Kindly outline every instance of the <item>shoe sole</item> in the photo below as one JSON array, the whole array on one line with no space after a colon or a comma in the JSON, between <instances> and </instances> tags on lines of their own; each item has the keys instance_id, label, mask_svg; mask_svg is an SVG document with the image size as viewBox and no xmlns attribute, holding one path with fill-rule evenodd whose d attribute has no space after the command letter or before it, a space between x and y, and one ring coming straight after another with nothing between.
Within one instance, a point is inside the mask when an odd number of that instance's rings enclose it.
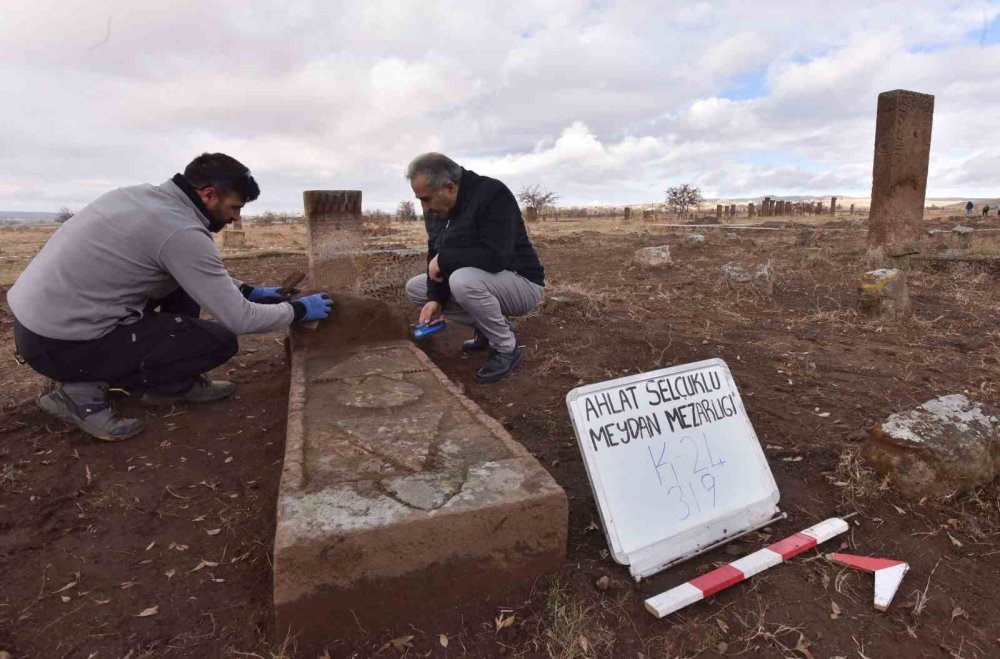
<instances>
[{"instance_id":1,"label":"shoe sole","mask_svg":"<svg viewBox=\"0 0 1000 659\"><path fill-rule=\"evenodd\" d=\"M139 403L148 406L164 406L182 403L188 403L197 404L215 402L229 398L235 393L235 389L217 397L194 400L189 400L183 397L169 398L148 398L145 394L139 398Z\"/></svg>"},{"instance_id":2,"label":"shoe sole","mask_svg":"<svg viewBox=\"0 0 1000 659\"><path fill-rule=\"evenodd\" d=\"M517 359L507 372L496 376L492 376L488 378L484 378L477 374L476 377L477 381L482 384L490 384L498 382L505 377L513 373L516 368L522 363L524 355L522 354Z\"/></svg>"},{"instance_id":3,"label":"shoe sole","mask_svg":"<svg viewBox=\"0 0 1000 659\"><path fill-rule=\"evenodd\" d=\"M42 396L37 401L38 406L44 411L55 416L63 421L74 425L87 434L101 441L110 442L124 441L137 435L145 428L145 423L140 423L136 429L128 434L116 435L110 435L99 431L91 427L82 419L74 415L63 412L61 407L54 405L48 397Z\"/></svg>"},{"instance_id":4,"label":"shoe sole","mask_svg":"<svg viewBox=\"0 0 1000 659\"><path fill-rule=\"evenodd\" d=\"M463 343L461 350L464 352L472 352L485 351L489 346L488 342L485 344L480 346L474 347L466 347Z\"/></svg>"}]
</instances>

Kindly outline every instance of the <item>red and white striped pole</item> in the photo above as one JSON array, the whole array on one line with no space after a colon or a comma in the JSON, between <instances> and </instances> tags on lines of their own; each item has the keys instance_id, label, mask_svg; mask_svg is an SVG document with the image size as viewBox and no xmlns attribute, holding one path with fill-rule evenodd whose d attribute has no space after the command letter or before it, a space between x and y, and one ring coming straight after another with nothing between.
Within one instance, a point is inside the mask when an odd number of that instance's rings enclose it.
<instances>
[{"instance_id":1,"label":"red and white striped pole","mask_svg":"<svg viewBox=\"0 0 1000 659\"><path fill-rule=\"evenodd\" d=\"M850 525L842 518L830 518L729 564L725 565L681 585L645 600L645 608L656 617L661 618L736 584L847 531Z\"/></svg>"}]
</instances>

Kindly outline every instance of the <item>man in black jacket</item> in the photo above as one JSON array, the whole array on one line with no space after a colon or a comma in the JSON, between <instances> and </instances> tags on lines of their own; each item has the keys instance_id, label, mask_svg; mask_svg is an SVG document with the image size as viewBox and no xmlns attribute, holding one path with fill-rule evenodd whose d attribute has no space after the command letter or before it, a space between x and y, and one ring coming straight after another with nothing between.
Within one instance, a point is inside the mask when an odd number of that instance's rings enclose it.
<instances>
[{"instance_id":1,"label":"man in black jacket","mask_svg":"<svg viewBox=\"0 0 1000 659\"><path fill-rule=\"evenodd\" d=\"M421 306L420 323L432 323L444 316L458 323L475 327L474 337L463 344L463 350L491 349L489 359L476 375L481 383L497 382L515 369L523 357L506 317L525 315L542 303L544 291L544 270L527 235L515 197L502 182L466 170L441 153L427 153L418 157L408 166L406 175L416 196L421 202L428 234L428 265L426 275L419 275L407 281L406 290L411 301Z\"/></svg>"}]
</instances>

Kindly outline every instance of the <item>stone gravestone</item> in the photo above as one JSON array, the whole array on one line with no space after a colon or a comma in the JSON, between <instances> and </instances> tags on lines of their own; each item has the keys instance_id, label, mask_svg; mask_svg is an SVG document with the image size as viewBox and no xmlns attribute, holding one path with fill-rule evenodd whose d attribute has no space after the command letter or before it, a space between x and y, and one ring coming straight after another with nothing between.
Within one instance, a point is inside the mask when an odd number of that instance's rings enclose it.
<instances>
[{"instance_id":1,"label":"stone gravestone","mask_svg":"<svg viewBox=\"0 0 1000 659\"><path fill-rule=\"evenodd\" d=\"M869 215L868 243L870 247L888 247L890 252L905 249L920 239L924 208L928 170L935 96L902 90L879 93L876 123L871 204Z\"/></svg>"},{"instance_id":2,"label":"stone gravestone","mask_svg":"<svg viewBox=\"0 0 1000 659\"><path fill-rule=\"evenodd\" d=\"M890 320L909 316L912 311L907 289L905 275L902 271L893 269L879 269L865 273L859 286L858 313L863 316Z\"/></svg>"},{"instance_id":3,"label":"stone gravestone","mask_svg":"<svg viewBox=\"0 0 1000 659\"><path fill-rule=\"evenodd\" d=\"M410 625L438 629L456 628L462 616L492 617L497 606L524 595L542 574L560 567L565 556L567 505L565 494L541 465L496 422L477 408L409 339L404 306L354 294L365 271L352 248L363 243L360 192L314 191L305 194L312 286L336 292L333 313L314 331L293 328L286 450L278 501L274 553L274 599L278 637L297 636L300 650L331 641L409 631Z\"/></svg>"},{"instance_id":4,"label":"stone gravestone","mask_svg":"<svg viewBox=\"0 0 1000 659\"><path fill-rule=\"evenodd\" d=\"M717 204L716 209L716 222L721 222L723 215L723 207L721 204Z\"/></svg>"},{"instance_id":5,"label":"stone gravestone","mask_svg":"<svg viewBox=\"0 0 1000 659\"><path fill-rule=\"evenodd\" d=\"M538 219L538 209L535 207L526 207L526 215L525 219L529 222L536 222Z\"/></svg>"},{"instance_id":6,"label":"stone gravestone","mask_svg":"<svg viewBox=\"0 0 1000 659\"><path fill-rule=\"evenodd\" d=\"M751 203L748 203L748 218L752 218L756 216L756 212L755 205L753 202L749 202Z\"/></svg>"},{"instance_id":7,"label":"stone gravestone","mask_svg":"<svg viewBox=\"0 0 1000 659\"><path fill-rule=\"evenodd\" d=\"M830 211L830 215L836 216L836 211L837 197L833 196L831 198Z\"/></svg>"},{"instance_id":8,"label":"stone gravestone","mask_svg":"<svg viewBox=\"0 0 1000 659\"><path fill-rule=\"evenodd\" d=\"M627 222L631 219L631 208L627 206L625 207L624 208L624 221Z\"/></svg>"}]
</instances>

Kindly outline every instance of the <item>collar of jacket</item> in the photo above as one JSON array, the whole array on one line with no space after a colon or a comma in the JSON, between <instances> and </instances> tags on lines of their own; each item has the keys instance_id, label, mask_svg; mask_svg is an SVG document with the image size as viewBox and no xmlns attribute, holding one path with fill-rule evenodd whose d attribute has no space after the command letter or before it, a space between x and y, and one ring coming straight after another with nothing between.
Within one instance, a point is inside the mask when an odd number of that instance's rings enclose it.
<instances>
[{"instance_id":1,"label":"collar of jacket","mask_svg":"<svg viewBox=\"0 0 1000 659\"><path fill-rule=\"evenodd\" d=\"M459 185L455 205L449 213L449 219L454 217L462 208L464 203L472 194L474 190L476 181L480 177L474 172L463 168L461 177L459 181Z\"/></svg>"},{"instance_id":2,"label":"collar of jacket","mask_svg":"<svg viewBox=\"0 0 1000 659\"><path fill-rule=\"evenodd\" d=\"M221 222L213 218L195 189L193 187L182 174L178 173L170 180L180 188L203 216L208 225L209 231L215 233L220 231L226 226L226 222Z\"/></svg>"}]
</instances>

